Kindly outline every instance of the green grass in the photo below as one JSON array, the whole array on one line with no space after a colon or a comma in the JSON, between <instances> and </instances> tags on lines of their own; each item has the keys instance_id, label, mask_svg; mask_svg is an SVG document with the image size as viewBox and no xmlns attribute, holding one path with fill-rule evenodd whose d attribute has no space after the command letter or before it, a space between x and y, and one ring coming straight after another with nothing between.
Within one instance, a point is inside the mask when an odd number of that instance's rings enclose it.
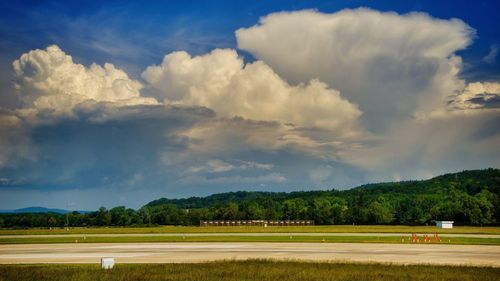
<instances>
[{"instance_id":1,"label":"green grass","mask_svg":"<svg viewBox=\"0 0 500 281\"><path fill-rule=\"evenodd\" d=\"M338 243L401 243L401 237L353 236L290 236L262 236L197 236L193 237L187 236L133 236L111 237L95 237L90 236L86 237L67 237L63 236L57 237L33 237L19 238L15 237L9 238L0 238L0 244L24 244L47 243L128 243L151 242L315 242ZM464 244L487 245L500 245L500 238L481 238L459 237L443 238L441 244ZM404 243L409 243L407 236Z\"/></svg>"},{"instance_id":2,"label":"green grass","mask_svg":"<svg viewBox=\"0 0 500 281\"><path fill-rule=\"evenodd\" d=\"M194 264L119 264L112 270L101 270L98 265L0 265L0 281L102 281L125 280L130 281L141 280L158 281L163 280L196 281L236 281L251 280L274 281L278 280L297 281L322 280L353 280L357 281L380 280L415 280L419 281L448 280L492 281L497 280L500 275L500 269L488 267L433 266L425 265L406 265L343 263L330 263L283 261L248 260L246 261L224 261Z\"/></svg>"},{"instance_id":3,"label":"green grass","mask_svg":"<svg viewBox=\"0 0 500 281\"><path fill-rule=\"evenodd\" d=\"M100 227L86 228L80 227L67 230L63 228L45 229L0 229L0 235L27 235L50 234L127 234L150 233L242 233L247 232L266 233L280 233L299 232L349 233L425 233L458 234L500 234L500 227L469 227L471 226L455 227L452 229L439 229L434 226L395 226L365 225L361 226L345 225L333 225L331 226L309 226L275 227L258 227L254 226L228 227L199 227L193 226L189 227L177 226L143 227Z\"/></svg>"}]
</instances>

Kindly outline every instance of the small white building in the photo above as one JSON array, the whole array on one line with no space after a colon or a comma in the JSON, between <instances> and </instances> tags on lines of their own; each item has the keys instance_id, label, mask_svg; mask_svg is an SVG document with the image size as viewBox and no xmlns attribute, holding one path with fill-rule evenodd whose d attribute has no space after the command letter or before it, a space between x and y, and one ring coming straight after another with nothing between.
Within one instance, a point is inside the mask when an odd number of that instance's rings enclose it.
<instances>
[{"instance_id":1,"label":"small white building","mask_svg":"<svg viewBox=\"0 0 500 281\"><path fill-rule=\"evenodd\" d=\"M453 225L454 221L436 221L436 225L438 228L447 229L452 229L453 227Z\"/></svg>"},{"instance_id":2,"label":"small white building","mask_svg":"<svg viewBox=\"0 0 500 281\"><path fill-rule=\"evenodd\" d=\"M115 263L114 258L101 258L101 268L104 269L111 269L113 268Z\"/></svg>"}]
</instances>

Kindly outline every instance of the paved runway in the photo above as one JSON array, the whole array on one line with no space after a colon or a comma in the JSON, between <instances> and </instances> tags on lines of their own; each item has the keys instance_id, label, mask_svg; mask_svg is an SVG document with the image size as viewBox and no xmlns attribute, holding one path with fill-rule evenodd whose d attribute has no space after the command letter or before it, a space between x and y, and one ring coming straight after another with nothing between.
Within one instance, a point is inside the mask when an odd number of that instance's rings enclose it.
<instances>
[{"instance_id":1,"label":"paved runway","mask_svg":"<svg viewBox=\"0 0 500 281\"><path fill-rule=\"evenodd\" d=\"M117 263L163 263L200 262L224 259L243 259L256 258L289 259L332 261L383 262L410 264L442 264L488 266L500 267L500 246L465 245L386 244L358 243L227 243L118 243L76 244L40 244L0 245L0 264L23 263L98 263L101 257L114 257Z\"/></svg>"},{"instance_id":2,"label":"paved runway","mask_svg":"<svg viewBox=\"0 0 500 281\"><path fill-rule=\"evenodd\" d=\"M120 234L53 234L31 235L0 235L0 238L49 238L72 237L84 237L82 236L91 237L142 237L140 236L149 237L203 237L218 236L216 237L227 236L229 237L234 236L347 236L370 237L399 237L403 236L407 237L412 234L400 233L329 233L307 232L303 233L299 232L283 233L257 233L253 232L251 233L142 233ZM438 234L442 237L457 237L480 238L500 238L500 235L494 234L445 234ZM431 232L426 234L432 236ZM425 234L417 234L421 236Z\"/></svg>"}]
</instances>

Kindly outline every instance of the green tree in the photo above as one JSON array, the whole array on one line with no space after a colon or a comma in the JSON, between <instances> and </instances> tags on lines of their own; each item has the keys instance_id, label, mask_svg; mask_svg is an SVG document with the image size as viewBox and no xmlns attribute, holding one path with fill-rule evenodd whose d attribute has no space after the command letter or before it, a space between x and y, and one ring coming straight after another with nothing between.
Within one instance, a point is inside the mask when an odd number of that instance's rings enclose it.
<instances>
[{"instance_id":1,"label":"green tree","mask_svg":"<svg viewBox=\"0 0 500 281\"><path fill-rule=\"evenodd\" d=\"M387 224L393 222L394 218L394 210L388 200L381 196L375 200L370 203L368 207L370 221L371 221L377 224Z\"/></svg>"},{"instance_id":2,"label":"green tree","mask_svg":"<svg viewBox=\"0 0 500 281\"><path fill-rule=\"evenodd\" d=\"M151 225L152 223L151 212L149 207L145 206L139 210L139 214L141 217L143 223L147 225Z\"/></svg>"},{"instance_id":3,"label":"green tree","mask_svg":"<svg viewBox=\"0 0 500 281\"><path fill-rule=\"evenodd\" d=\"M239 212L239 208L238 204L232 202L228 204L227 205L224 209L222 218L226 220L234 220L238 219Z\"/></svg>"},{"instance_id":4,"label":"green tree","mask_svg":"<svg viewBox=\"0 0 500 281\"><path fill-rule=\"evenodd\" d=\"M51 216L50 216L47 221L48 226L51 227L55 227L57 225L57 221L55 217Z\"/></svg>"},{"instance_id":5,"label":"green tree","mask_svg":"<svg viewBox=\"0 0 500 281\"><path fill-rule=\"evenodd\" d=\"M117 226L125 226L130 225L130 219L125 206L119 206L111 209L109 212L111 216L111 224Z\"/></svg>"},{"instance_id":6,"label":"green tree","mask_svg":"<svg viewBox=\"0 0 500 281\"><path fill-rule=\"evenodd\" d=\"M319 224L333 224L333 212L331 204L326 198L316 198L313 202L313 213L312 218Z\"/></svg>"},{"instance_id":7,"label":"green tree","mask_svg":"<svg viewBox=\"0 0 500 281\"><path fill-rule=\"evenodd\" d=\"M295 198L293 199L285 200L283 204L283 212L286 220L296 220L305 218L307 214L308 209L306 204L304 200L300 198Z\"/></svg>"},{"instance_id":8,"label":"green tree","mask_svg":"<svg viewBox=\"0 0 500 281\"><path fill-rule=\"evenodd\" d=\"M283 219L283 213L282 208L280 203L276 201L271 198L265 198L263 201L262 206L263 210L264 218L268 220L279 220Z\"/></svg>"},{"instance_id":9,"label":"green tree","mask_svg":"<svg viewBox=\"0 0 500 281\"><path fill-rule=\"evenodd\" d=\"M108 210L104 207L100 207L96 215L96 224L100 226L107 226L111 224L111 216Z\"/></svg>"},{"instance_id":10,"label":"green tree","mask_svg":"<svg viewBox=\"0 0 500 281\"><path fill-rule=\"evenodd\" d=\"M250 220L263 219L264 217L264 212L262 208L254 201L244 201L239 208L240 212L238 213L240 213L239 217L246 220Z\"/></svg>"}]
</instances>

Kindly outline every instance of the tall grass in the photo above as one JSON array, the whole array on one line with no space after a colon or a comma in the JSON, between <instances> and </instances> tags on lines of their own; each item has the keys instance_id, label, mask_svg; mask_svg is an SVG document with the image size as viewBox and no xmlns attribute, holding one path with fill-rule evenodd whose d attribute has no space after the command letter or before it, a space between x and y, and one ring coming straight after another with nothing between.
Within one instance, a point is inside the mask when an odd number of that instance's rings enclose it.
<instances>
[{"instance_id":1,"label":"tall grass","mask_svg":"<svg viewBox=\"0 0 500 281\"><path fill-rule=\"evenodd\" d=\"M249 280L277 281L281 280L296 281L323 280L353 280L357 281L388 280L427 280L468 280L473 281L492 280L499 280L500 272L498 268L410 265L406 266L383 264L333 263L299 262L287 261L247 260L249 261L225 261L195 264L120 264L111 270L101 270L98 265L0 265L0 281L104 281L125 280L129 281L142 280L158 281L163 280L202 281L236 281Z\"/></svg>"}]
</instances>

